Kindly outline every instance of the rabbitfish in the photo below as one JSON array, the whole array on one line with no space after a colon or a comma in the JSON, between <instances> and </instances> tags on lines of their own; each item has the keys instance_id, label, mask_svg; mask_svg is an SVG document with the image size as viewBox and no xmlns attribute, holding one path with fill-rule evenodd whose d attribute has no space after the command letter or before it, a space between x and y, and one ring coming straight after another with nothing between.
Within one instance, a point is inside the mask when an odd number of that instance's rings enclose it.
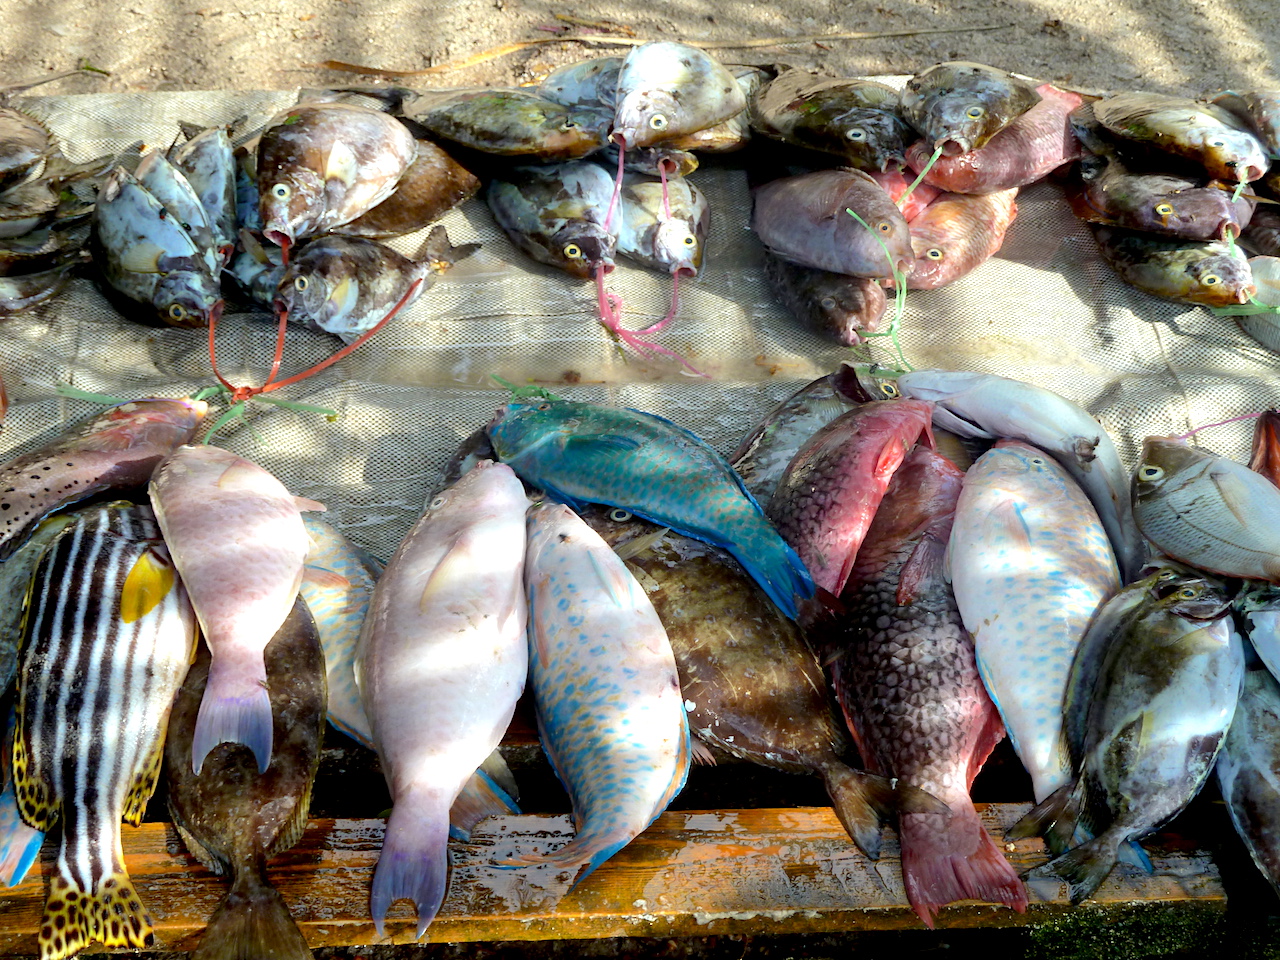
<instances>
[{"instance_id":1,"label":"rabbitfish","mask_svg":"<svg viewBox=\"0 0 1280 960\"><path fill-rule=\"evenodd\" d=\"M1240 93L1226 91L1213 98L1212 104L1226 110L1256 135L1263 145L1268 157L1273 158L1280 157L1280 90L1263 90Z\"/></svg>"},{"instance_id":2,"label":"rabbitfish","mask_svg":"<svg viewBox=\"0 0 1280 960\"><path fill-rule=\"evenodd\" d=\"M184 143L170 149L168 159L180 170L196 193L205 212L216 244L225 262L236 239L236 206L235 202L236 166L232 144L225 127L214 127L201 132Z\"/></svg>"},{"instance_id":3,"label":"rabbitfish","mask_svg":"<svg viewBox=\"0 0 1280 960\"><path fill-rule=\"evenodd\" d=\"M300 598L265 650L266 675L274 720L272 765L263 773L251 752L238 744L219 746L208 755L199 774L193 773L188 759L210 668L209 653L204 645L174 703L165 750L167 760L168 810L188 851L208 869L228 879L231 886L210 919L191 960L247 960L254 957L275 960L307 960L313 954L278 891L265 879L268 859L293 847L306 829L312 787L319 764L326 704L325 663L317 629Z\"/></svg>"},{"instance_id":4,"label":"rabbitfish","mask_svg":"<svg viewBox=\"0 0 1280 960\"><path fill-rule=\"evenodd\" d=\"M1234 827L1248 850L1254 863L1275 889L1280 893L1280 685L1268 670L1255 667L1246 671L1241 696L1215 765L1218 786Z\"/></svg>"},{"instance_id":5,"label":"rabbitfish","mask_svg":"<svg viewBox=\"0 0 1280 960\"><path fill-rule=\"evenodd\" d=\"M160 776L165 728L171 706L191 662L197 637L195 618L149 507L110 503L85 510L53 542L37 569L27 619L13 762L19 811L26 824L46 833L61 819L62 836L38 938L40 960L63 960L95 940L109 947L147 947L153 924L127 875L121 850L120 821L138 825Z\"/></svg>"},{"instance_id":6,"label":"rabbitfish","mask_svg":"<svg viewBox=\"0 0 1280 960\"><path fill-rule=\"evenodd\" d=\"M940 157L925 175L925 182L954 193L984 194L1025 186L1040 180L1059 167L1079 157L1081 148L1068 123L1068 115L1083 102L1078 94L1060 90L1049 83L1036 88L1041 100L993 136L983 147L958 155ZM922 140L907 149L906 162L917 173L924 170L935 148Z\"/></svg>"},{"instance_id":7,"label":"rabbitfish","mask_svg":"<svg viewBox=\"0 0 1280 960\"><path fill-rule=\"evenodd\" d=\"M1005 731L979 676L973 642L963 625L943 569L944 554L965 474L929 447L916 446L896 472L859 551L841 599L849 613L839 629L842 642L832 664L834 686L863 760L878 773L929 792L949 806L949 815L925 812L899 814L904 884L910 904L928 927L940 907L955 900L972 899L1003 903L1022 913L1027 905L1026 892L1015 871L984 829L968 794L974 778Z\"/></svg>"},{"instance_id":8,"label":"rabbitfish","mask_svg":"<svg viewBox=\"0 0 1280 960\"><path fill-rule=\"evenodd\" d=\"M724 547L742 563L784 613L794 619L796 612L795 596L813 597L813 582L799 557L774 529L729 464L704 441L668 420L641 411L562 400L511 403L499 412L487 429L496 452L527 482L570 506L594 502L618 507L689 536Z\"/></svg>"},{"instance_id":9,"label":"rabbitfish","mask_svg":"<svg viewBox=\"0 0 1280 960\"><path fill-rule=\"evenodd\" d=\"M909 224L911 242L915 259L906 281L907 289L936 289L965 276L986 261L1000 249L1007 231L1017 214L1016 196L1019 188L1014 187L1000 192L975 195L952 193L942 194Z\"/></svg>"},{"instance_id":10,"label":"rabbitfish","mask_svg":"<svg viewBox=\"0 0 1280 960\"><path fill-rule=\"evenodd\" d=\"M655 181L637 181L626 184L620 194L621 214L617 237L617 252L650 267L686 277L696 276L701 264L704 244L710 218L709 206L702 192L685 180L676 178L663 184Z\"/></svg>"},{"instance_id":11,"label":"rabbitfish","mask_svg":"<svg viewBox=\"0 0 1280 960\"><path fill-rule=\"evenodd\" d=\"M611 229L605 227L615 184L604 170L592 162L516 168L506 175L511 179L491 181L487 194L488 203L498 223L517 246L538 261L557 267L583 279L591 279L599 268L609 273L614 267L613 256L616 245L617 213Z\"/></svg>"},{"instance_id":12,"label":"rabbitfish","mask_svg":"<svg viewBox=\"0 0 1280 960\"><path fill-rule=\"evenodd\" d=\"M805 266L853 276L887 278L896 270L909 272L913 260L910 230L901 212L885 192L869 175L855 169L834 169L776 180L759 188L755 193L752 226L768 252ZM851 208L867 226L845 212Z\"/></svg>"},{"instance_id":13,"label":"rabbitfish","mask_svg":"<svg viewBox=\"0 0 1280 960\"><path fill-rule=\"evenodd\" d=\"M260 771L266 771L271 758L274 725L263 657L264 649L294 606L309 545L300 510L324 509L321 504L293 497L278 479L261 467L226 450L209 445L179 447L156 470L149 487L150 499L176 567L188 589L213 659L208 684L192 736L191 767L198 774L205 758L221 742L243 743L255 754Z\"/></svg>"},{"instance_id":14,"label":"rabbitfish","mask_svg":"<svg viewBox=\"0 0 1280 960\"><path fill-rule=\"evenodd\" d=\"M551 863L572 870L577 884L652 823L684 786L691 755L684 703L672 647L652 603L634 577L606 543L566 506L545 502L530 509L525 580L529 598L529 680L536 701L539 732L546 754L572 799L575 837L555 851L521 857L520 863Z\"/></svg>"},{"instance_id":15,"label":"rabbitfish","mask_svg":"<svg viewBox=\"0 0 1280 960\"><path fill-rule=\"evenodd\" d=\"M879 281L873 278L853 277L800 265L765 251L764 256L764 274L775 294L792 315L811 331L846 346L853 346L863 342L863 334L877 332L888 309L887 293Z\"/></svg>"},{"instance_id":16,"label":"rabbitfish","mask_svg":"<svg viewBox=\"0 0 1280 960\"><path fill-rule=\"evenodd\" d=\"M547 75L535 90L541 97L566 107L604 108L612 112L615 108L619 72L622 68L623 58L615 56L603 56L576 62L558 68Z\"/></svg>"},{"instance_id":17,"label":"rabbitfish","mask_svg":"<svg viewBox=\"0 0 1280 960\"><path fill-rule=\"evenodd\" d=\"M1181 303L1223 306L1246 303L1257 290L1244 252L1234 244L1217 241L1188 241L1095 225L1094 232L1103 256L1126 282L1148 293Z\"/></svg>"},{"instance_id":18,"label":"rabbitfish","mask_svg":"<svg viewBox=\"0 0 1280 960\"><path fill-rule=\"evenodd\" d=\"M483 152L503 156L515 156L552 161L577 160L600 149L606 141L607 120L554 102L526 89L511 89L458 93L419 112L414 112L411 117L432 134Z\"/></svg>"},{"instance_id":19,"label":"rabbitfish","mask_svg":"<svg viewBox=\"0 0 1280 960\"><path fill-rule=\"evenodd\" d=\"M1128 616L1116 618L1109 640L1080 648L1080 656L1100 657L1100 663L1073 670L1068 701L1088 702L1081 743L1071 745L1077 775L1011 828L1009 838L1053 831L1070 838L1078 826L1086 840L1033 872L1067 880L1073 904L1092 895L1113 867L1122 845L1148 835L1180 812L1199 790L1211 772L1239 698L1244 669L1241 643L1231 626L1228 600L1219 583L1165 569L1124 589L1142 595L1141 604ZM1073 685L1091 680L1088 692ZM1131 606L1122 593L1115 602Z\"/></svg>"},{"instance_id":20,"label":"rabbitfish","mask_svg":"<svg viewBox=\"0 0 1280 960\"><path fill-rule=\"evenodd\" d=\"M950 576L963 622L974 638L977 661L985 687L999 709L1015 749L1030 774L1038 802L1069 780L1070 765L1061 737L1064 692L1076 651L1094 613L1120 586L1119 573L1106 533L1087 497L1072 478L1047 454L1021 441L1001 440L969 469L959 502L948 548Z\"/></svg>"},{"instance_id":21,"label":"rabbitfish","mask_svg":"<svg viewBox=\"0 0 1280 960\"><path fill-rule=\"evenodd\" d=\"M526 499L523 487L509 467L483 460L457 483L438 494L395 552L376 587L357 648L356 679L394 805L372 884L370 913L381 938L387 910L396 899L410 898L417 907L417 938L421 938L443 902L447 883L449 811L460 791L501 740L522 691L528 669L525 592L523 586Z\"/></svg>"},{"instance_id":22,"label":"rabbitfish","mask_svg":"<svg viewBox=\"0 0 1280 960\"><path fill-rule=\"evenodd\" d=\"M1134 516L1139 528L1152 544L1169 557L1219 575L1280 583L1280 491L1271 481L1243 465L1173 438L1149 437L1144 441L1141 460L1134 474L1132 490Z\"/></svg>"},{"instance_id":23,"label":"rabbitfish","mask_svg":"<svg viewBox=\"0 0 1280 960\"><path fill-rule=\"evenodd\" d=\"M480 181L435 144L426 140L417 140L417 157L398 182L395 190L387 199L356 219L332 229L331 233L375 239L385 239L411 233L434 221L478 192Z\"/></svg>"},{"instance_id":24,"label":"rabbitfish","mask_svg":"<svg viewBox=\"0 0 1280 960\"><path fill-rule=\"evenodd\" d=\"M734 75L724 66L700 49L672 41L654 41L637 46L628 53L619 72L612 140L627 149L648 146L713 126L733 117L746 108L746 98Z\"/></svg>"},{"instance_id":25,"label":"rabbitfish","mask_svg":"<svg viewBox=\"0 0 1280 960\"><path fill-rule=\"evenodd\" d=\"M903 116L925 139L931 150L941 147L943 156L956 156L982 147L995 135L1038 103L1041 98L1031 84L993 67L966 61L952 61L938 64L910 78L901 94L901 111Z\"/></svg>"}]
</instances>

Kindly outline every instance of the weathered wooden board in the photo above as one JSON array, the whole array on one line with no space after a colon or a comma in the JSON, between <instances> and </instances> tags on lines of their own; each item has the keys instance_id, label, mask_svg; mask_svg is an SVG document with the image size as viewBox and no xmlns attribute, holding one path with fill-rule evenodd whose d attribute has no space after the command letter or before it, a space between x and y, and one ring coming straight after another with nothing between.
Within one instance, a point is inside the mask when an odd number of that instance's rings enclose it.
<instances>
[{"instance_id":1,"label":"weathered wooden board","mask_svg":"<svg viewBox=\"0 0 1280 960\"><path fill-rule=\"evenodd\" d=\"M887 834L883 858L871 863L852 846L830 808L797 808L668 813L571 893L569 873L548 867L501 868L494 865L516 854L558 848L572 833L568 816L523 816L489 819L480 825L470 843L453 845L452 887L442 910L426 937L434 941L573 939L633 936L771 935L913 928L921 924L906 904L895 837ZM386 939L379 941L367 916L368 888L385 826L381 820L314 820L299 845L273 862L270 874L314 947L412 942L414 926L408 901L395 904ZM155 823L123 830L127 867L156 922L156 949L191 950L224 890L224 883L188 858L170 825ZM1208 855L1173 835L1162 835L1147 845L1155 867L1154 877L1120 864L1099 891L1092 906L1118 912L1154 902L1225 909L1225 897L1217 868ZM38 871L24 885L0 892L0 953L31 953L56 850L47 843ZM1032 889L1032 906L1024 916L1000 906L965 903L942 909L939 927L1013 926L1048 921L1074 909L1065 901L1065 886ZM1021 804L979 805L988 828L997 837L1029 807ZM1007 854L1020 872L1045 861L1042 843L1032 840L1006 845Z\"/></svg>"}]
</instances>

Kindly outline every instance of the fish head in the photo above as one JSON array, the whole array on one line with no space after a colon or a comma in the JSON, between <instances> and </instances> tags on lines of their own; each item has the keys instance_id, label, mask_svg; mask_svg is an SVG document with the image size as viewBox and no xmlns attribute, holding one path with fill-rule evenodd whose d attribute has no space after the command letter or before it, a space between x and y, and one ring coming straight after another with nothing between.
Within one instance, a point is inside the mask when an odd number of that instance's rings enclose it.
<instances>
[{"instance_id":1,"label":"fish head","mask_svg":"<svg viewBox=\"0 0 1280 960\"><path fill-rule=\"evenodd\" d=\"M840 119L835 127L843 139L843 153L850 164L864 170L882 172L899 168L906 163L906 151L915 139L915 134L911 127L895 114L887 111L858 108L851 110Z\"/></svg>"},{"instance_id":2,"label":"fish head","mask_svg":"<svg viewBox=\"0 0 1280 960\"><path fill-rule=\"evenodd\" d=\"M499 409L486 428L492 446L500 459L507 461L546 441L574 427L573 412L576 405L569 401L537 398L526 401L520 400L514 401Z\"/></svg>"},{"instance_id":3,"label":"fish head","mask_svg":"<svg viewBox=\"0 0 1280 960\"><path fill-rule=\"evenodd\" d=\"M854 402L863 403L884 400L898 399L903 395L898 382L899 374L895 371L873 364L853 363L845 360L833 376L832 385L840 395Z\"/></svg>"},{"instance_id":4,"label":"fish head","mask_svg":"<svg viewBox=\"0 0 1280 960\"><path fill-rule=\"evenodd\" d=\"M687 132L688 121L676 97L664 89L634 91L620 101L616 110L611 140L624 150L647 147L673 138Z\"/></svg>"},{"instance_id":5,"label":"fish head","mask_svg":"<svg viewBox=\"0 0 1280 960\"><path fill-rule=\"evenodd\" d=\"M260 213L265 237L284 248L313 230L326 211L327 199L324 179L314 170L300 165L260 175Z\"/></svg>"},{"instance_id":6,"label":"fish head","mask_svg":"<svg viewBox=\"0 0 1280 960\"><path fill-rule=\"evenodd\" d=\"M204 328L221 317L224 305L219 284L202 268L170 270L161 275L151 298L161 320L171 326L194 328Z\"/></svg>"},{"instance_id":7,"label":"fish head","mask_svg":"<svg viewBox=\"0 0 1280 960\"><path fill-rule=\"evenodd\" d=\"M831 275L823 274L815 281L813 305L818 314L819 327L835 334L842 343L852 345L860 342L862 333L875 333L888 307L886 289L875 279L839 277L831 282L826 279Z\"/></svg>"},{"instance_id":8,"label":"fish head","mask_svg":"<svg viewBox=\"0 0 1280 960\"><path fill-rule=\"evenodd\" d=\"M1195 302L1215 306L1226 306L1246 303L1257 292L1249 263L1234 249L1229 253L1216 254L1189 263L1185 269L1186 275L1192 285L1187 297Z\"/></svg>"},{"instance_id":9,"label":"fish head","mask_svg":"<svg viewBox=\"0 0 1280 960\"><path fill-rule=\"evenodd\" d=\"M904 90L902 102L913 124L936 149L941 148L944 156L952 157L978 149L1009 123L1040 101L1041 97L1031 86L1008 73L982 64L963 61L954 61L937 65L910 79Z\"/></svg>"},{"instance_id":10,"label":"fish head","mask_svg":"<svg viewBox=\"0 0 1280 960\"><path fill-rule=\"evenodd\" d=\"M466 511L473 520L479 514L502 512L512 504L521 505L526 501L524 485L508 465L487 459L479 459L453 484L438 492L427 502L424 513L428 517L450 512Z\"/></svg>"},{"instance_id":11,"label":"fish head","mask_svg":"<svg viewBox=\"0 0 1280 960\"><path fill-rule=\"evenodd\" d=\"M361 292L358 264L340 256L308 255L313 246L309 243L302 255L294 259L284 271L276 289L274 302L277 311L284 309L291 319L326 330L332 329L333 324L342 324L356 309Z\"/></svg>"},{"instance_id":12,"label":"fish head","mask_svg":"<svg viewBox=\"0 0 1280 960\"><path fill-rule=\"evenodd\" d=\"M1134 506L1158 499L1164 492L1195 478L1216 459L1213 455L1192 447L1184 441L1171 437L1149 437L1144 440L1142 457L1133 475L1132 494Z\"/></svg>"},{"instance_id":13,"label":"fish head","mask_svg":"<svg viewBox=\"0 0 1280 960\"><path fill-rule=\"evenodd\" d=\"M1182 619L1201 621L1215 620L1225 615L1230 608L1231 602L1222 583L1199 574L1193 574L1170 567L1164 567L1149 579L1153 581L1150 592L1158 607Z\"/></svg>"},{"instance_id":14,"label":"fish head","mask_svg":"<svg viewBox=\"0 0 1280 960\"><path fill-rule=\"evenodd\" d=\"M546 248L554 263L573 275L586 279L592 279L601 267L606 275L616 267L613 260L617 239L600 225L588 220L572 220L552 235L546 243Z\"/></svg>"},{"instance_id":15,"label":"fish head","mask_svg":"<svg viewBox=\"0 0 1280 960\"><path fill-rule=\"evenodd\" d=\"M1249 131L1226 128L1210 130L1204 140L1205 166L1212 176L1239 182L1250 182L1260 179L1267 173L1270 163L1261 141Z\"/></svg>"},{"instance_id":16,"label":"fish head","mask_svg":"<svg viewBox=\"0 0 1280 960\"><path fill-rule=\"evenodd\" d=\"M921 289L931 289L946 283L952 271L949 255L948 244L935 236L912 236L912 248L914 257L909 274L914 285Z\"/></svg>"},{"instance_id":17,"label":"fish head","mask_svg":"<svg viewBox=\"0 0 1280 960\"><path fill-rule=\"evenodd\" d=\"M702 260L703 248L700 236L692 229L687 221L676 218L660 221L656 229L653 242L655 259L669 267L671 273L686 277L696 277Z\"/></svg>"}]
</instances>

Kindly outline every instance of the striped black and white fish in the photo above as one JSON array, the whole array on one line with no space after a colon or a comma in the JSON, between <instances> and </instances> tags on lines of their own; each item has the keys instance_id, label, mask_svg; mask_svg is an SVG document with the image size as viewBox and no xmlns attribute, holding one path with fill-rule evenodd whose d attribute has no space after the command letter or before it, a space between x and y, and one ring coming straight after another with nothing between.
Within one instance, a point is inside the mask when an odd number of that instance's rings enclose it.
<instances>
[{"instance_id":1,"label":"striped black and white fish","mask_svg":"<svg viewBox=\"0 0 1280 960\"><path fill-rule=\"evenodd\" d=\"M167 716L190 663L196 635L195 618L149 507L115 503L86 508L53 542L38 566L31 591L19 683L18 717L13 760L19 812L29 827L47 831L62 818L62 840L38 938L40 960L62 960L95 939L108 946L145 946L152 932L151 922L125 870L120 837L121 818L137 826L158 781Z\"/></svg>"}]
</instances>

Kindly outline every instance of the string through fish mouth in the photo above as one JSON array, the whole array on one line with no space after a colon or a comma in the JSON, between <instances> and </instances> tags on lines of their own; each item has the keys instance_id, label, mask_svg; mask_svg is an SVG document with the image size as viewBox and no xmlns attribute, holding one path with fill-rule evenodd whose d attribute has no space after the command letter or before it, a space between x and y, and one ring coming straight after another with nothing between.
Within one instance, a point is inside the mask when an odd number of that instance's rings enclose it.
<instances>
[{"instance_id":1,"label":"string through fish mouth","mask_svg":"<svg viewBox=\"0 0 1280 960\"><path fill-rule=\"evenodd\" d=\"M899 340L899 333L906 306L906 276L897 266L893 256L887 245L861 216L850 208L846 208L846 212L867 230L881 247L888 261L895 288L894 311L888 330L883 333L865 333L861 335L866 339L888 337L893 345L898 365L894 368L899 372L911 371L915 369L906 359Z\"/></svg>"}]
</instances>

